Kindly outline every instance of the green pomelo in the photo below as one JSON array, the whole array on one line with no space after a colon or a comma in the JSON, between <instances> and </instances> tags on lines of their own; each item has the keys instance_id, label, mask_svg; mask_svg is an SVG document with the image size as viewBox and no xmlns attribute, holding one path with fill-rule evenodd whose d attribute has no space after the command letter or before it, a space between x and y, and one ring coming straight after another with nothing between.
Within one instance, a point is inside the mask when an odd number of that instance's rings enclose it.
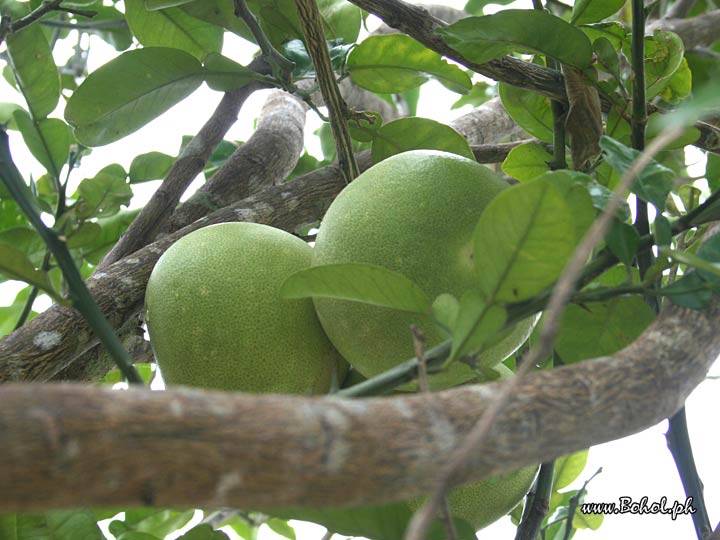
<instances>
[{"instance_id":1,"label":"green pomelo","mask_svg":"<svg viewBox=\"0 0 720 540\"><path fill-rule=\"evenodd\" d=\"M265 512L283 519L296 519L317 523L326 527L334 532L348 536L360 536L376 540L393 540L404 537L407 526L414 512L418 510L425 501L426 497L419 497L409 501L394 504L374 505L346 508L326 508L320 509L300 508L266 509ZM525 497L535 478L537 466L530 466L511 473L460 486L451 491L448 500L452 518L463 522L456 521L456 525L467 524L467 528L477 531L487 526L508 513ZM441 524L436 522L429 535L430 540L440 540L447 537Z\"/></svg>"},{"instance_id":2,"label":"green pomelo","mask_svg":"<svg viewBox=\"0 0 720 540\"><path fill-rule=\"evenodd\" d=\"M533 465L508 474L490 478L479 482L459 486L449 493L448 501L452 517L465 520L477 531L496 521L503 516L509 513L527 494L534 480L538 467ZM416 512L425 502L426 498L418 498L409 502L409 507Z\"/></svg>"},{"instance_id":3,"label":"green pomelo","mask_svg":"<svg viewBox=\"0 0 720 540\"><path fill-rule=\"evenodd\" d=\"M401 273L419 285L431 300L443 292L459 297L478 282L473 267L472 235L480 215L486 206L507 184L487 168L469 159L443 152L420 150L397 154L368 169L344 189L330 206L321 224L314 249L313 266L340 263L370 263ZM364 376L372 377L415 355L409 326L416 324L425 335L427 348L436 345L447 338L433 323L430 317L344 300L315 298L315 306L324 329L339 352ZM514 352L528 337L533 323L529 320L518 324L508 336L481 354L480 361L485 367L497 364ZM465 364L454 363L448 371L430 377L432 388L453 386L476 378L477 374Z\"/></svg>"},{"instance_id":4,"label":"green pomelo","mask_svg":"<svg viewBox=\"0 0 720 540\"><path fill-rule=\"evenodd\" d=\"M253 223L225 223L202 228L180 239L168 249L158 261L149 280L146 293L146 319L153 349L164 378L169 385L188 385L236 391L309 394L328 392L341 360L322 330L310 300L286 300L279 295L280 286L289 275L311 266L312 249L303 241L282 230Z\"/></svg>"}]
</instances>

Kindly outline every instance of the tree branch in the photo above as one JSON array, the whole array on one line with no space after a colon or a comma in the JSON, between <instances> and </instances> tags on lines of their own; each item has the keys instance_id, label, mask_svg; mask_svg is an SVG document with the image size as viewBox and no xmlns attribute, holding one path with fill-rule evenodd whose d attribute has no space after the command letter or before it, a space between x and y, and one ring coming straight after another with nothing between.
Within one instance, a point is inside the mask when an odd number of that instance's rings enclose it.
<instances>
[{"instance_id":1,"label":"tree branch","mask_svg":"<svg viewBox=\"0 0 720 540\"><path fill-rule=\"evenodd\" d=\"M94 274L87 282L90 291L113 326L117 328L141 311L145 286L156 261L173 242L192 231L215 223L234 221L250 221L267 224L290 231L301 225L318 221L322 216L334 197L346 185L336 166L329 166L300 177L287 184L269 187L259 193L218 211L156 241ZM75 310L58 306L54 306L0 341L0 381L46 381L54 377L78 357L97 343L86 322ZM359 165L364 169L370 166L369 153L359 155ZM73 373L77 376L84 372L94 372L93 365L85 365Z\"/></svg>"},{"instance_id":2,"label":"tree branch","mask_svg":"<svg viewBox=\"0 0 720 540\"><path fill-rule=\"evenodd\" d=\"M267 99L262 110L257 128L247 142L240 146L215 174L175 211L168 224L168 230L175 231L210 213L247 197L269 185L279 184L293 170L302 152L304 144L303 135L307 108L299 98L282 91L274 91Z\"/></svg>"},{"instance_id":3,"label":"tree branch","mask_svg":"<svg viewBox=\"0 0 720 540\"><path fill-rule=\"evenodd\" d=\"M152 241L172 214L182 195L193 180L202 170L215 147L220 143L227 132L237 119L240 109L245 101L260 85L251 83L244 87L225 94L210 118L184 149L153 196L110 252L105 256L97 270L101 270L125 256L134 252Z\"/></svg>"},{"instance_id":4,"label":"tree branch","mask_svg":"<svg viewBox=\"0 0 720 540\"><path fill-rule=\"evenodd\" d=\"M2 462L4 490L0 490L0 513L90 506L226 507L241 508L284 506L336 506L402 500L430 492L435 486L435 478L426 471L441 469L453 444L462 440L507 382L461 387L437 393L362 400L220 393L181 388L164 392L136 390L118 392L94 386L8 384L0 389L0 424L4 432ZM618 354L551 370L536 371L521 380L513 399L500 414L488 438L462 471L471 482L636 433L675 413L720 353L720 305L716 302L703 312L672 306L664 310L637 341Z\"/></svg>"},{"instance_id":5,"label":"tree branch","mask_svg":"<svg viewBox=\"0 0 720 540\"><path fill-rule=\"evenodd\" d=\"M680 36L687 50L697 47L708 46L720 38L720 9L710 11L698 16L687 19L682 18L660 19L649 26L649 30L658 29L675 32Z\"/></svg>"}]
</instances>

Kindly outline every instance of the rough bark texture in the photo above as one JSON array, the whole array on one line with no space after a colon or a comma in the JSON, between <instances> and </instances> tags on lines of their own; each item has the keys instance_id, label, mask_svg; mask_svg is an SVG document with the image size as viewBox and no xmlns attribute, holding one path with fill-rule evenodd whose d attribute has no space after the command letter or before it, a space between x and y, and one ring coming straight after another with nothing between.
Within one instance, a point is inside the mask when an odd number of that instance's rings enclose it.
<instances>
[{"instance_id":1,"label":"rough bark texture","mask_svg":"<svg viewBox=\"0 0 720 540\"><path fill-rule=\"evenodd\" d=\"M434 474L498 392L502 383L465 386L443 392L362 400L217 393L182 388L160 393L141 389L124 392L89 386L9 384L0 388L0 432L4 433L0 466L3 471L0 512L93 506L222 507L245 508L281 505L338 506L405 499L432 490L436 481ZM633 345L615 355L552 370L538 370L520 381L515 398L502 410L487 441L464 471L467 482L549 459L645 429L678 410L720 352L720 307L716 304L701 312L673 307L667 309Z\"/></svg>"},{"instance_id":2,"label":"rough bark texture","mask_svg":"<svg viewBox=\"0 0 720 540\"><path fill-rule=\"evenodd\" d=\"M660 19L649 26L649 30L658 29L670 31L677 33L683 41L686 50L703 46L709 46L720 37L720 10L713 10L696 17L687 19L679 18Z\"/></svg>"},{"instance_id":3,"label":"rough bark texture","mask_svg":"<svg viewBox=\"0 0 720 540\"><path fill-rule=\"evenodd\" d=\"M298 98L283 91L274 91L265 102L257 128L248 141L241 145L220 169L184 203L176 210L171 219L169 230L175 231L213 211L251 195L263 187L279 183L286 178L295 166L303 150L305 117L307 106Z\"/></svg>"}]
</instances>

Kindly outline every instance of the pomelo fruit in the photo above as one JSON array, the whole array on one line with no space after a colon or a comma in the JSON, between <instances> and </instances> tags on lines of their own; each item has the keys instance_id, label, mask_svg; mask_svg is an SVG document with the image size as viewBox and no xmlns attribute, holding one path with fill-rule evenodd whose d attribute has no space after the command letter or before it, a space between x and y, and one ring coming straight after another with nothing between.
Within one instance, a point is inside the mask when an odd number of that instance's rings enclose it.
<instances>
[{"instance_id":1,"label":"pomelo fruit","mask_svg":"<svg viewBox=\"0 0 720 540\"><path fill-rule=\"evenodd\" d=\"M264 225L249 223L223 223L199 229L181 238L162 255L149 278L146 293L146 320L153 350L165 381L170 385L188 385L235 391L308 394L328 392L341 359L323 332L310 299L290 300L279 297L279 288L287 276L311 265L312 247L287 232Z\"/></svg>"},{"instance_id":2,"label":"pomelo fruit","mask_svg":"<svg viewBox=\"0 0 720 540\"><path fill-rule=\"evenodd\" d=\"M458 298L478 281L473 266L473 256L483 257L472 252L472 235L482 210L507 184L489 169L469 159L445 152L417 150L395 155L368 169L345 188L332 203L322 221L316 240L313 258L313 266L342 263L370 263L401 273L419 285L431 299L442 293L450 293ZM429 317L345 300L315 298L315 307L325 331L342 356L366 377L372 377L414 356L413 340L409 328L413 323L423 331L429 348L448 338L433 323ZM498 364L516 350L530 334L533 323L529 320L520 323L502 340L481 354L480 361L483 366ZM432 388L452 386L475 379L478 374L466 365L456 361L448 371L429 377Z\"/></svg>"}]
</instances>

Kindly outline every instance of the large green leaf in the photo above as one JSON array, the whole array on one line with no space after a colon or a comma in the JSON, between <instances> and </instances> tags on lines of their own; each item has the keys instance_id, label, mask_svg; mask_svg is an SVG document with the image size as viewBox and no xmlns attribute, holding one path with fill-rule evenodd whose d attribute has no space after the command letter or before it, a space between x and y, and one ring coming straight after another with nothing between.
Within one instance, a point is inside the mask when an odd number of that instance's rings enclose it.
<instances>
[{"instance_id":1,"label":"large green leaf","mask_svg":"<svg viewBox=\"0 0 720 540\"><path fill-rule=\"evenodd\" d=\"M575 247L575 234L572 214L560 192L549 182L534 181L514 186L502 192L493 199L482 213L474 234L474 252L483 255L474 258L479 284L488 299L494 301L516 302L530 298L551 284L558 278Z\"/></svg>"},{"instance_id":2,"label":"large green leaf","mask_svg":"<svg viewBox=\"0 0 720 540\"><path fill-rule=\"evenodd\" d=\"M570 21L571 24L584 24L598 22L614 14L621 9L626 0L578 0L574 3Z\"/></svg>"},{"instance_id":3,"label":"large green leaf","mask_svg":"<svg viewBox=\"0 0 720 540\"><path fill-rule=\"evenodd\" d=\"M499 83L499 94L504 107L513 120L526 131L533 136L545 142L552 143L553 139L553 117L549 99L536 93L506 84Z\"/></svg>"},{"instance_id":4,"label":"large green leaf","mask_svg":"<svg viewBox=\"0 0 720 540\"><path fill-rule=\"evenodd\" d=\"M152 151L147 153L136 156L132 161L130 166L128 175L131 183L140 183L164 178L174 163L177 158L157 151Z\"/></svg>"},{"instance_id":5,"label":"large green leaf","mask_svg":"<svg viewBox=\"0 0 720 540\"><path fill-rule=\"evenodd\" d=\"M592 62L592 46L585 34L562 19L544 11L508 9L489 16L465 18L451 25L437 29L449 45L473 62L484 63L514 52L531 52L550 56L565 64L581 68L589 67Z\"/></svg>"},{"instance_id":6,"label":"large green leaf","mask_svg":"<svg viewBox=\"0 0 720 540\"><path fill-rule=\"evenodd\" d=\"M8 306L0 306L0 337L7 335L13 331L25 306L32 288L28 286L21 290L15 297L12 303ZM0 538L4 539L6 538L13 539L8 531L4 537L5 530L3 527L10 527L10 521L4 521L5 518L14 517L14 515L4 516L0 516ZM31 310L27 319L29 321L37 315L37 312ZM14 528L14 520L12 523Z\"/></svg>"},{"instance_id":7,"label":"large green leaf","mask_svg":"<svg viewBox=\"0 0 720 540\"><path fill-rule=\"evenodd\" d=\"M5 540L104 540L104 537L94 518L94 514L86 510L78 510L76 511L64 511L48 512L44 514L11 514L0 517L0 539Z\"/></svg>"},{"instance_id":8,"label":"large green leaf","mask_svg":"<svg viewBox=\"0 0 720 540\"><path fill-rule=\"evenodd\" d=\"M20 31L8 35L6 39L7 49L7 58L12 70L18 87L24 96L33 119L39 120L51 113L57 105L60 95L60 80L58 71L53 58L50 46L40 25L33 24Z\"/></svg>"},{"instance_id":9,"label":"large green leaf","mask_svg":"<svg viewBox=\"0 0 720 540\"><path fill-rule=\"evenodd\" d=\"M411 150L422 149L440 150L460 155L470 159L474 159L472 152L465 138L448 125L429 119L414 117L398 119L383 125L375 133L372 148L372 160L377 163L392 155Z\"/></svg>"},{"instance_id":10,"label":"large green leaf","mask_svg":"<svg viewBox=\"0 0 720 540\"><path fill-rule=\"evenodd\" d=\"M183 50L200 59L211 52L220 52L222 48L223 36L223 29L219 26L214 25L193 17L179 8L169 8L156 11L150 11L146 9L144 0L125 0L125 6L126 18L130 29L140 43L147 47L169 47Z\"/></svg>"},{"instance_id":11,"label":"large green leaf","mask_svg":"<svg viewBox=\"0 0 720 540\"><path fill-rule=\"evenodd\" d=\"M553 490L557 491L568 486L579 477L586 465L589 453L589 450L583 450L576 453L558 458L556 460L553 484Z\"/></svg>"},{"instance_id":12,"label":"large green leaf","mask_svg":"<svg viewBox=\"0 0 720 540\"><path fill-rule=\"evenodd\" d=\"M612 354L633 342L654 319L653 310L640 297L617 297L605 302L593 302L581 306L572 304L567 307L562 317L559 331L555 345L555 349L565 363L571 363L586 359Z\"/></svg>"},{"instance_id":13,"label":"large green leaf","mask_svg":"<svg viewBox=\"0 0 720 540\"><path fill-rule=\"evenodd\" d=\"M672 76L682 65L684 46L681 38L676 33L665 31L655 31L653 36L645 38L645 71L647 100L661 93L671 82Z\"/></svg>"},{"instance_id":14,"label":"large green leaf","mask_svg":"<svg viewBox=\"0 0 720 540\"><path fill-rule=\"evenodd\" d=\"M178 49L149 47L125 52L89 75L74 93L68 102L65 112L65 119L76 128L75 135L83 143L90 146L97 146L110 143L135 131L192 93L203 81L203 66L191 55Z\"/></svg>"},{"instance_id":15,"label":"large green leaf","mask_svg":"<svg viewBox=\"0 0 720 540\"><path fill-rule=\"evenodd\" d=\"M468 75L456 66L448 63L438 54L408 36L400 34L385 35L371 36L359 44L348 56L346 67L354 83L374 92L383 93L400 93L419 86L431 78L435 78L452 90L465 94L472 88L472 83Z\"/></svg>"},{"instance_id":16,"label":"large green leaf","mask_svg":"<svg viewBox=\"0 0 720 540\"><path fill-rule=\"evenodd\" d=\"M205 80L208 86L213 90L226 92L231 91L246 85L252 80L262 78L259 74L248 68L218 53L211 53L206 56L204 64L205 70Z\"/></svg>"},{"instance_id":17,"label":"large green leaf","mask_svg":"<svg viewBox=\"0 0 720 540\"><path fill-rule=\"evenodd\" d=\"M664 210L667 197L673 187L674 172L653 159L639 174L633 183L632 192L645 201L653 203L658 210ZM623 175L636 158L640 155L639 151L628 147L610 137L603 136L600 141L600 145L604 153L605 160L617 171Z\"/></svg>"},{"instance_id":18,"label":"large green leaf","mask_svg":"<svg viewBox=\"0 0 720 540\"><path fill-rule=\"evenodd\" d=\"M493 342L493 338L499 335L507 320L507 312L503 307L496 305L488 305L479 292L470 290L461 297L452 331L452 349L448 362L469 354L473 354L482 350L489 344ZM502 360L494 357L485 360L491 360L494 364L477 366L483 368L490 368Z\"/></svg>"},{"instance_id":19,"label":"large green leaf","mask_svg":"<svg viewBox=\"0 0 720 540\"><path fill-rule=\"evenodd\" d=\"M287 298L323 297L350 300L411 312L426 313L430 308L430 303L425 293L414 283L403 275L379 266L355 263L318 266L300 271L287 278L281 289L281 294Z\"/></svg>"},{"instance_id":20,"label":"large green leaf","mask_svg":"<svg viewBox=\"0 0 720 540\"><path fill-rule=\"evenodd\" d=\"M67 161L72 139L69 127L66 123L59 119L53 118L45 118L35 122L26 111L20 109L15 111L13 117L22 135L26 145L32 154L45 168L53 176L58 177L63 166Z\"/></svg>"},{"instance_id":21,"label":"large green leaf","mask_svg":"<svg viewBox=\"0 0 720 540\"><path fill-rule=\"evenodd\" d=\"M518 146L512 149L502 164L502 170L510 176L520 181L526 181L537 177L549 171L549 167L548 163L552 161L553 157L542 145L533 142L529 142Z\"/></svg>"},{"instance_id":22,"label":"large green leaf","mask_svg":"<svg viewBox=\"0 0 720 540\"><path fill-rule=\"evenodd\" d=\"M118 176L109 168L104 168L95 177L82 180L77 191L78 200L75 208L78 216L84 219L94 217L107 217L117 213L122 205L128 205L133 195L132 189L123 176Z\"/></svg>"},{"instance_id":23,"label":"large green leaf","mask_svg":"<svg viewBox=\"0 0 720 540\"><path fill-rule=\"evenodd\" d=\"M27 256L21 251L8 244L0 243L0 281L3 275L8 278L23 281L51 293L53 290L46 273L36 269Z\"/></svg>"}]
</instances>

